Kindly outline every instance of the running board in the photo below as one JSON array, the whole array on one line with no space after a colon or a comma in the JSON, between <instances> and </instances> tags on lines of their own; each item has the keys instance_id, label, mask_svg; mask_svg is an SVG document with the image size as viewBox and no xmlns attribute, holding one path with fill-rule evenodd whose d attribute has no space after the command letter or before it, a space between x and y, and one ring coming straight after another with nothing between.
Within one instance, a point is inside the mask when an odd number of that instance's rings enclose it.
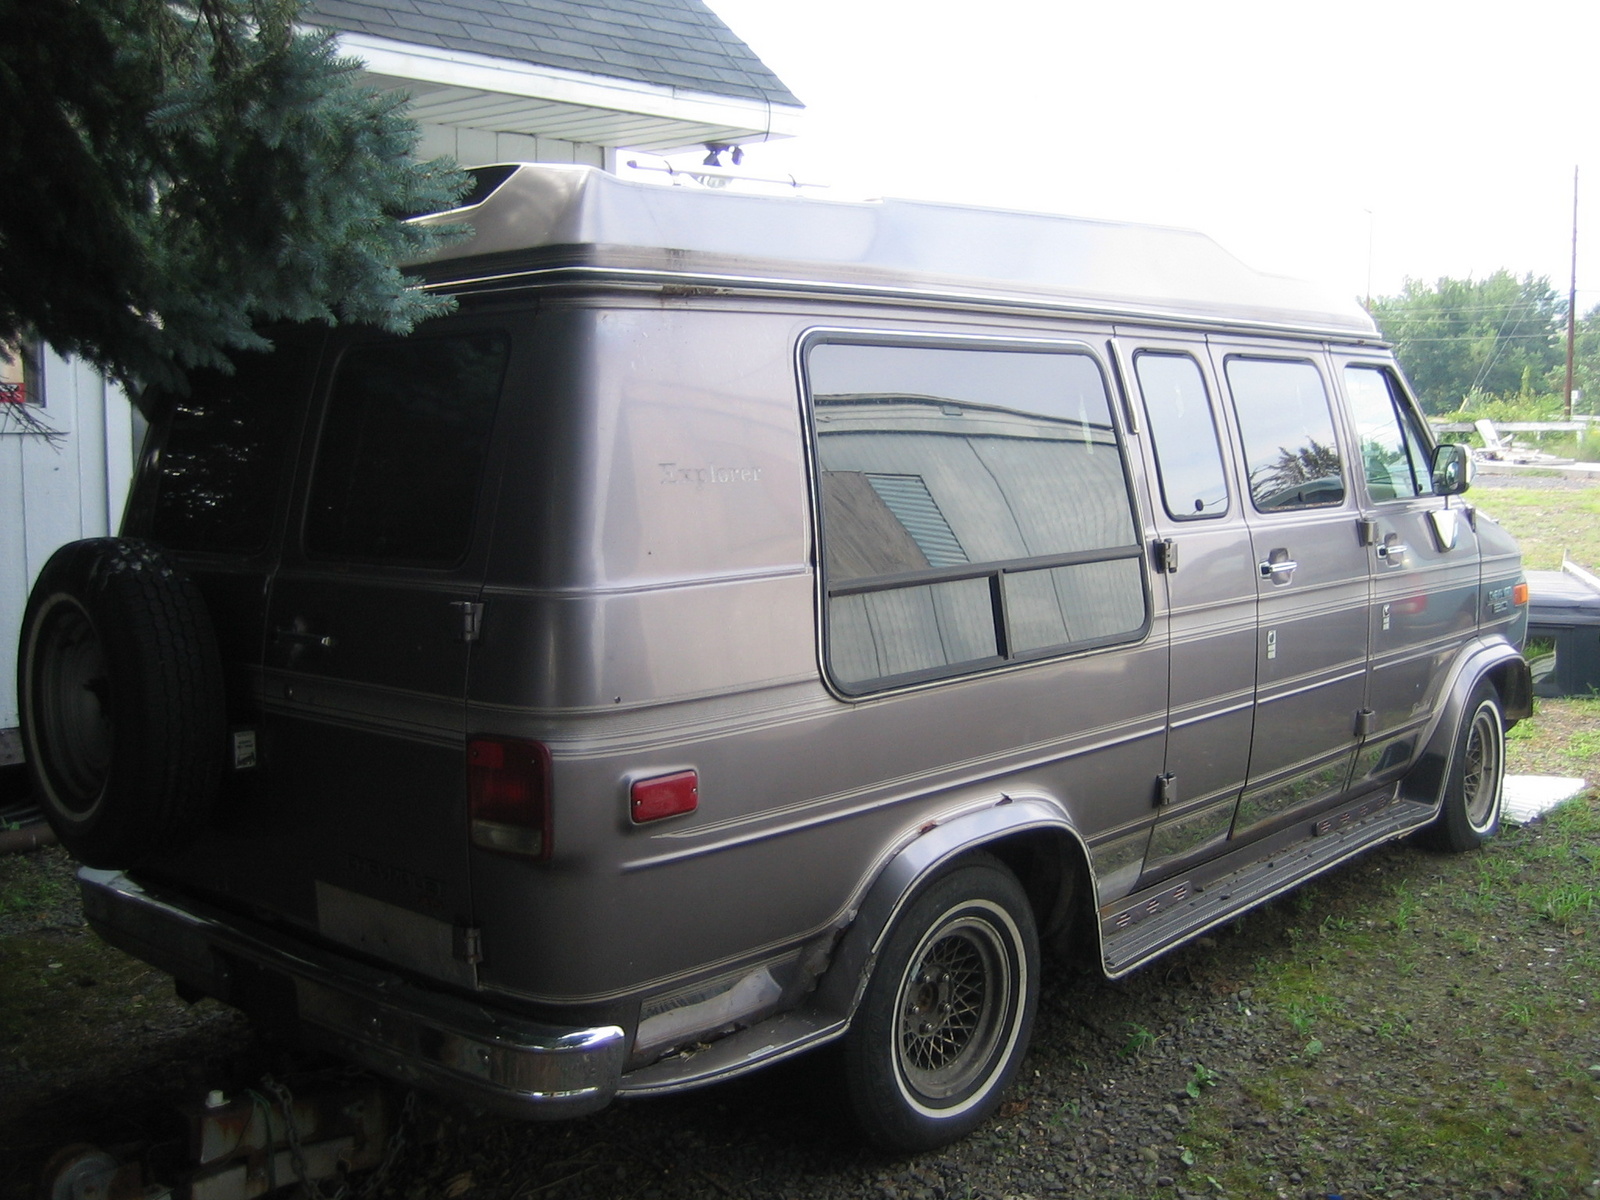
<instances>
[{"instance_id":1,"label":"running board","mask_svg":"<svg viewBox=\"0 0 1600 1200\"><path fill-rule=\"evenodd\" d=\"M1392 801L1390 791L1316 819L1305 837L1200 885L1184 880L1143 891L1101 911L1101 937L1105 975L1118 978L1184 942L1307 881L1375 845L1399 838L1427 824L1437 811L1432 806L1404 800Z\"/></svg>"}]
</instances>

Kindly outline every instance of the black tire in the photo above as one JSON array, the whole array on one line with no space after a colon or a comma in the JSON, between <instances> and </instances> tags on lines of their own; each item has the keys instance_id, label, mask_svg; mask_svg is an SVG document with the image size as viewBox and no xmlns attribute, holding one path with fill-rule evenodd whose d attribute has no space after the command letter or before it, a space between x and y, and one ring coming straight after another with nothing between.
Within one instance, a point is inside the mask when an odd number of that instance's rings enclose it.
<instances>
[{"instance_id":1,"label":"black tire","mask_svg":"<svg viewBox=\"0 0 1600 1200\"><path fill-rule=\"evenodd\" d=\"M1433 848L1449 852L1464 852L1480 847L1498 832L1501 818L1505 764L1505 724L1497 689L1485 679L1478 683L1467 705L1457 734L1441 809L1433 824L1425 831L1424 841Z\"/></svg>"},{"instance_id":2,"label":"black tire","mask_svg":"<svg viewBox=\"0 0 1600 1200\"><path fill-rule=\"evenodd\" d=\"M997 860L982 855L970 857L923 888L896 922L879 955L842 1048L845 1084L858 1129L871 1143L897 1154L929 1150L966 1135L988 1118L1016 1074L1028 1045L1040 985L1038 940L1031 906L1017 878Z\"/></svg>"},{"instance_id":3,"label":"black tire","mask_svg":"<svg viewBox=\"0 0 1600 1200\"><path fill-rule=\"evenodd\" d=\"M35 798L69 852L92 867L135 866L189 843L206 822L220 782L226 725L222 678L213 629L197 587L155 548L137 541L103 537L67 544L46 561L25 608L18 658L18 684L24 751Z\"/></svg>"}]
</instances>

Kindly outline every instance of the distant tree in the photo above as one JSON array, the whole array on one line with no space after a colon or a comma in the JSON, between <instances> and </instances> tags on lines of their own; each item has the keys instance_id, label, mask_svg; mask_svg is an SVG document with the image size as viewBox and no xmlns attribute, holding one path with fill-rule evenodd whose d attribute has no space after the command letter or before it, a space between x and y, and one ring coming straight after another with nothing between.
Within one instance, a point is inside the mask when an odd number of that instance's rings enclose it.
<instances>
[{"instance_id":1,"label":"distant tree","mask_svg":"<svg viewBox=\"0 0 1600 1200\"><path fill-rule=\"evenodd\" d=\"M1375 299L1371 311L1385 337L1390 340L1426 411L1436 414L1455 410L1470 393L1504 396L1529 391L1546 391L1554 385L1554 374L1564 370L1565 301L1554 292L1547 278L1528 275L1519 280L1503 269L1479 281L1442 278L1432 285L1408 279L1401 295Z\"/></svg>"},{"instance_id":2,"label":"distant tree","mask_svg":"<svg viewBox=\"0 0 1600 1200\"><path fill-rule=\"evenodd\" d=\"M417 129L403 114L403 98L360 87L356 62L336 56L331 37L295 31L296 0L0 0L0 312L0 345L34 335L126 382L174 382L194 366L226 366L225 350L263 347L254 325L280 319L367 322L400 332L450 303L409 286L394 264L427 251L441 235L401 221L404 214L448 207L466 183L451 163L411 161Z\"/></svg>"},{"instance_id":3,"label":"distant tree","mask_svg":"<svg viewBox=\"0 0 1600 1200\"><path fill-rule=\"evenodd\" d=\"M1576 412L1600 415L1600 305L1578 319L1575 330L1575 385L1582 393L1582 399L1575 404Z\"/></svg>"}]
</instances>

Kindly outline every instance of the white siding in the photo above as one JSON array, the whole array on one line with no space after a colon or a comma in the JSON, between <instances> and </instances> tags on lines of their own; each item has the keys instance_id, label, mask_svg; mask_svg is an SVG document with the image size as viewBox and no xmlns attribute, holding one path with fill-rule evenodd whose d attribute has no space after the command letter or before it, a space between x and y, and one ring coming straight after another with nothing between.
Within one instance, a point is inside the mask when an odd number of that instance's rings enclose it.
<instances>
[{"instance_id":1,"label":"white siding","mask_svg":"<svg viewBox=\"0 0 1600 1200\"><path fill-rule=\"evenodd\" d=\"M54 440L20 430L14 417L0 416L0 731L17 726L16 663L17 640L28 592L40 569L53 551L67 541L110 534L118 528L132 472L137 427L142 428L124 394L87 365L46 352L44 359L44 407L30 410L62 437ZM7 754L0 741L0 760Z\"/></svg>"}]
</instances>

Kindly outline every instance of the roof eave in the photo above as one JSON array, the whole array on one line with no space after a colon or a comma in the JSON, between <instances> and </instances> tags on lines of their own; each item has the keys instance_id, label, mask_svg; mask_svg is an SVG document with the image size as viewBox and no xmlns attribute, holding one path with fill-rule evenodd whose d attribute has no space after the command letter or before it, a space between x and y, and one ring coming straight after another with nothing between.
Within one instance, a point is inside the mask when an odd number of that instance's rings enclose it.
<instances>
[{"instance_id":1,"label":"roof eave","mask_svg":"<svg viewBox=\"0 0 1600 1200\"><path fill-rule=\"evenodd\" d=\"M380 87L407 86L413 91L411 115L419 121L556 137L595 144L659 151L698 145L708 141L741 142L787 138L799 132L802 108L755 99L717 95L346 32L336 33L339 50L362 61L372 82ZM470 114L475 99L494 109L493 124L479 124ZM449 107L449 115L429 112Z\"/></svg>"}]
</instances>

